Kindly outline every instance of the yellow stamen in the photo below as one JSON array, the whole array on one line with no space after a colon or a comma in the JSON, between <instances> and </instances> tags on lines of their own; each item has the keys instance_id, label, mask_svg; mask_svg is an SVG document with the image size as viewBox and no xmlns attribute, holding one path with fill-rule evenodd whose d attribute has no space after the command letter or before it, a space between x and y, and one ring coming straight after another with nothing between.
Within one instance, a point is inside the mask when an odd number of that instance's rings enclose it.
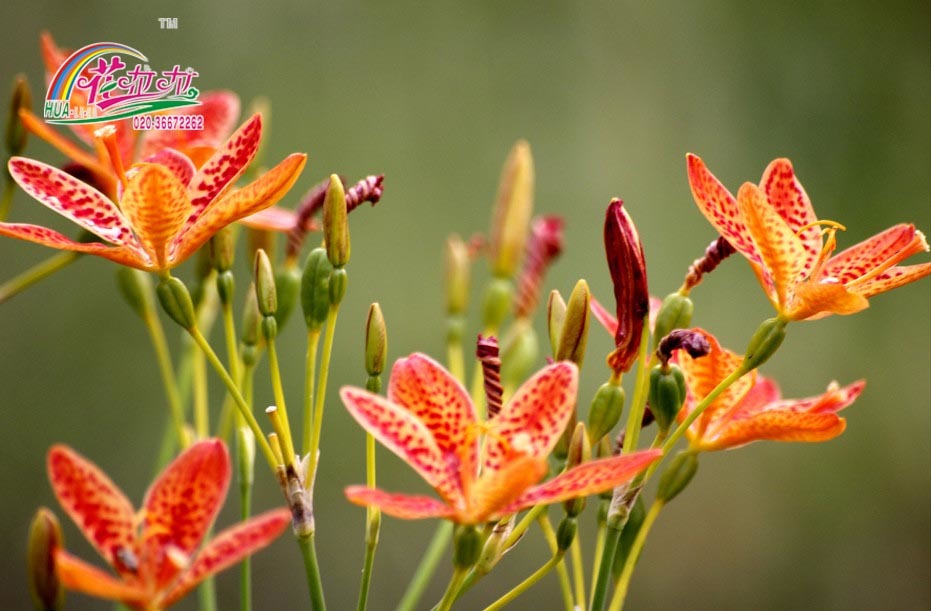
<instances>
[{"instance_id":1,"label":"yellow stamen","mask_svg":"<svg viewBox=\"0 0 931 611\"><path fill-rule=\"evenodd\" d=\"M125 173L125 168L122 161L116 139L116 128L112 125L106 125L93 133L104 145L108 154L114 172L124 189L127 187L127 179Z\"/></svg>"},{"instance_id":2,"label":"yellow stamen","mask_svg":"<svg viewBox=\"0 0 931 611\"><path fill-rule=\"evenodd\" d=\"M794 233L799 238L803 232L810 228L823 225L829 227L821 232L822 235L829 232L838 230L845 231L847 227L837 222L829 220L816 220L801 227Z\"/></svg>"},{"instance_id":3,"label":"yellow stamen","mask_svg":"<svg viewBox=\"0 0 931 611\"><path fill-rule=\"evenodd\" d=\"M795 233L799 238L803 232L810 228L820 226L826 226L820 232L822 236L827 236L817 260L814 265L808 278L817 278L823 265L830 257L836 248L836 240L835 235L838 230L843 231L847 230L845 226L837 222L829 220L816 220L799 228Z\"/></svg>"}]
</instances>

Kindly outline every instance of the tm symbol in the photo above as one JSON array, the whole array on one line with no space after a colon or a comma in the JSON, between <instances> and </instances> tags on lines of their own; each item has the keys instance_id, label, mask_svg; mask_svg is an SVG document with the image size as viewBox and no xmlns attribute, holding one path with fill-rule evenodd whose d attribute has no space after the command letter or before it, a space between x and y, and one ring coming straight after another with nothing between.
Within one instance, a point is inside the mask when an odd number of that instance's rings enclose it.
<instances>
[{"instance_id":1,"label":"tm symbol","mask_svg":"<svg viewBox=\"0 0 931 611\"><path fill-rule=\"evenodd\" d=\"M178 29L178 18L157 18L160 23L160 29Z\"/></svg>"}]
</instances>

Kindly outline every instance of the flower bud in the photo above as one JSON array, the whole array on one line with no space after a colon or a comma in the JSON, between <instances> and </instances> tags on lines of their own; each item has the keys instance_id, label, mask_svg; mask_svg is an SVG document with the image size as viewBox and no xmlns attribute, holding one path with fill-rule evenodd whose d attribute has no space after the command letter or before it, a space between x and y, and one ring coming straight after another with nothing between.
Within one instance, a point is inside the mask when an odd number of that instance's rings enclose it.
<instances>
[{"instance_id":1,"label":"flower bud","mask_svg":"<svg viewBox=\"0 0 931 611\"><path fill-rule=\"evenodd\" d=\"M196 316L191 296L183 282L174 276L162 279L155 290L160 303L167 314L180 326L186 330L191 331L196 327Z\"/></svg>"},{"instance_id":2,"label":"flower bud","mask_svg":"<svg viewBox=\"0 0 931 611\"><path fill-rule=\"evenodd\" d=\"M277 309L277 294L274 274L270 260L264 250L260 249L256 251L254 263L255 286L255 290L260 313L265 317L274 316Z\"/></svg>"},{"instance_id":3,"label":"flower bud","mask_svg":"<svg viewBox=\"0 0 931 611\"><path fill-rule=\"evenodd\" d=\"M482 315L483 327L487 332L497 332L509 311L513 288L511 284L508 280L500 278L493 278L489 284L485 292Z\"/></svg>"},{"instance_id":4,"label":"flower bud","mask_svg":"<svg viewBox=\"0 0 931 611\"><path fill-rule=\"evenodd\" d=\"M787 321L779 318L772 318L763 322L751 338L741 366L742 371L747 372L757 368L769 359L777 350L785 338Z\"/></svg>"},{"instance_id":5,"label":"flower bud","mask_svg":"<svg viewBox=\"0 0 931 611\"><path fill-rule=\"evenodd\" d=\"M232 267L234 259L235 245L232 226L230 225L217 232L209 241L210 251L215 269L220 272L229 271Z\"/></svg>"},{"instance_id":6,"label":"flower bud","mask_svg":"<svg viewBox=\"0 0 931 611\"><path fill-rule=\"evenodd\" d=\"M284 325L293 311L301 288L301 272L293 261L291 265L287 265L275 272L275 277L276 297L278 306L276 310L275 317L279 327Z\"/></svg>"},{"instance_id":7,"label":"flower bud","mask_svg":"<svg viewBox=\"0 0 931 611\"><path fill-rule=\"evenodd\" d=\"M558 290L554 289L550 293L547 305L547 321L552 353L554 357L558 350L558 346L559 340L566 316L566 304Z\"/></svg>"},{"instance_id":8,"label":"flower bud","mask_svg":"<svg viewBox=\"0 0 931 611\"><path fill-rule=\"evenodd\" d=\"M247 293L242 318L242 328L240 338L244 346L255 348L258 343L259 321L261 317L258 307L254 284L249 287Z\"/></svg>"},{"instance_id":9,"label":"flower bud","mask_svg":"<svg viewBox=\"0 0 931 611\"><path fill-rule=\"evenodd\" d=\"M230 270L226 270L218 272L216 279L217 294L222 304L227 304L231 303L234 297L235 289L235 282L233 274Z\"/></svg>"},{"instance_id":10,"label":"flower bud","mask_svg":"<svg viewBox=\"0 0 931 611\"><path fill-rule=\"evenodd\" d=\"M482 538L477 528L473 525L458 525L454 531L453 546L453 562L455 567L460 568L468 568L474 566L480 556L482 549Z\"/></svg>"},{"instance_id":11,"label":"flower bud","mask_svg":"<svg viewBox=\"0 0 931 611\"><path fill-rule=\"evenodd\" d=\"M499 346L496 336L483 337L480 333L477 339L476 346L476 358L481 364L485 395L487 420L491 420L499 413L502 407L503 387L501 380L501 369L502 363L499 353Z\"/></svg>"},{"instance_id":12,"label":"flower bud","mask_svg":"<svg viewBox=\"0 0 931 611\"><path fill-rule=\"evenodd\" d=\"M625 401L625 390L618 384L609 382L604 384L598 389L592 401L589 412L588 424L590 439L594 444L610 433L617 423L622 413Z\"/></svg>"},{"instance_id":13,"label":"flower bud","mask_svg":"<svg viewBox=\"0 0 931 611\"><path fill-rule=\"evenodd\" d=\"M350 256L350 240L348 224L348 215L343 185L338 175L333 174L330 178L323 206L323 221L327 255L330 262L334 267L343 267L348 263Z\"/></svg>"},{"instance_id":14,"label":"flower bud","mask_svg":"<svg viewBox=\"0 0 931 611\"><path fill-rule=\"evenodd\" d=\"M698 466L697 453L685 451L679 453L671 460L669 465L660 478L656 495L657 501L668 502L675 498L688 484L696 473Z\"/></svg>"},{"instance_id":15,"label":"flower bud","mask_svg":"<svg viewBox=\"0 0 931 611\"><path fill-rule=\"evenodd\" d=\"M615 198L608 206L604 228L604 239L607 261L614 288L618 326L615 336L616 350L608 357L608 364L617 373L623 373L631 368L638 355L642 338L644 319L649 311L649 296L644 253L636 227L624 208L621 200Z\"/></svg>"},{"instance_id":16,"label":"flower bud","mask_svg":"<svg viewBox=\"0 0 931 611\"><path fill-rule=\"evenodd\" d=\"M460 315L464 313L468 304L471 266L467 244L457 235L452 235L447 239L445 253L445 265L446 307L447 314L451 316Z\"/></svg>"},{"instance_id":17,"label":"flower bud","mask_svg":"<svg viewBox=\"0 0 931 611\"><path fill-rule=\"evenodd\" d=\"M659 341L675 329L687 328L691 323L694 307L690 298L675 292L668 295L663 301L655 322L654 333L654 345L658 345Z\"/></svg>"},{"instance_id":18,"label":"flower bud","mask_svg":"<svg viewBox=\"0 0 931 611\"><path fill-rule=\"evenodd\" d=\"M522 140L517 142L511 150L502 170L492 221L489 249L492 274L497 278L510 278L514 276L526 242L533 205L534 169L529 144Z\"/></svg>"},{"instance_id":19,"label":"flower bud","mask_svg":"<svg viewBox=\"0 0 931 611\"><path fill-rule=\"evenodd\" d=\"M122 266L117 269L116 275L118 287L122 296L135 313L144 319L152 309L153 301L152 284L148 273L131 267Z\"/></svg>"},{"instance_id":20,"label":"flower bud","mask_svg":"<svg viewBox=\"0 0 931 611\"><path fill-rule=\"evenodd\" d=\"M31 110L31 91L25 76L17 75L15 79L11 101L7 117L6 132L6 149L10 156L22 154L27 142L28 132L20 119L20 110Z\"/></svg>"},{"instance_id":21,"label":"flower bud","mask_svg":"<svg viewBox=\"0 0 931 611\"><path fill-rule=\"evenodd\" d=\"M560 523L557 528L556 538L558 551L564 552L570 548L577 532L577 522L576 518L566 516Z\"/></svg>"},{"instance_id":22,"label":"flower bud","mask_svg":"<svg viewBox=\"0 0 931 611\"><path fill-rule=\"evenodd\" d=\"M27 566L29 586L36 611L57 611L64 608L64 589L61 585L55 569L55 552L63 546L63 539L60 525L55 514L45 507L40 507L31 523L27 551Z\"/></svg>"},{"instance_id":23,"label":"flower bud","mask_svg":"<svg viewBox=\"0 0 931 611\"><path fill-rule=\"evenodd\" d=\"M333 270L324 248L316 248L308 255L304 267L301 284L301 301L306 325L309 331L319 331L327 319L329 308L329 288L330 276Z\"/></svg>"},{"instance_id":24,"label":"flower bud","mask_svg":"<svg viewBox=\"0 0 931 611\"><path fill-rule=\"evenodd\" d=\"M339 305L344 297L346 292L348 276L345 268L336 268L331 271L328 287L328 297L330 305Z\"/></svg>"},{"instance_id":25,"label":"flower bud","mask_svg":"<svg viewBox=\"0 0 931 611\"><path fill-rule=\"evenodd\" d=\"M255 436L251 429L247 426L241 426L236 429L238 472L240 487L244 489L251 489L254 478L255 446L256 447Z\"/></svg>"},{"instance_id":26,"label":"flower bud","mask_svg":"<svg viewBox=\"0 0 931 611\"><path fill-rule=\"evenodd\" d=\"M684 375L681 369L676 364L670 365L656 365L650 373L649 398L650 408L660 430L664 432L668 430L675 420L686 398L686 387Z\"/></svg>"},{"instance_id":27,"label":"flower bud","mask_svg":"<svg viewBox=\"0 0 931 611\"><path fill-rule=\"evenodd\" d=\"M591 447L584 423L580 422L576 424L570 441L566 459L566 470L570 469L591 460ZM563 502L564 510L569 517L573 517L577 516L585 509L586 497L577 497L579 498L570 499Z\"/></svg>"},{"instance_id":28,"label":"flower bud","mask_svg":"<svg viewBox=\"0 0 931 611\"><path fill-rule=\"evenodd\" d=\"M572 291L567 307L565 316L556 353L556 361L571 360L581 368L584 360L590 317L590 307L591 295L586 280L579 280Z\"/></svg>"},{"instance_id":29,"label":"flower bud","mask_svg":"<svg viewBox=\"0 0 931 611\"><path fill-rule=\"evenodd\" d=\"M387 357L387 335L385 322L380 305L376 302L371 304L368 314L365 333L365 367L369 376L378 376L383 372Z\"/></svg>"}]
</instances>

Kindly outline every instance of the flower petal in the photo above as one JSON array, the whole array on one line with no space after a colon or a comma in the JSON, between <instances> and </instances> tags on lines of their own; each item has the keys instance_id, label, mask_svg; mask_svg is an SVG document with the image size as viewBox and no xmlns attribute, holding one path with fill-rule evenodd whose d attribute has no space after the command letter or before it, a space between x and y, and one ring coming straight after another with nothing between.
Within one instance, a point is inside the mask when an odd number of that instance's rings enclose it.
<instances>
[{"instance_id":1,"label":"flower petal","mask_svg":"<svg viewBox=\"0 0 931 611\"><path fill-rule=\"evenodd\" d=\"M109 259L120 264L143 269L150 269L147 261L134 249L123 246L111 247L101 243L87 243L77 242L53 230L39 226L27 224L16 224L0 223L0 235L27 241L57 249L90 254Z\"/></svg>"},{"instance_id":2,"label":"flower petal","mask_svg":"<svg viewBox=\"0 0 931 611\"><path fill-rule=\"evenodd\" d=\"M101 193L89 185L54 167L44 163L23 157L12 157L8 165L10 173L23 190L41 203L106 241L129 247L137 247L137 242L132 232L130 224L114 203Z\"/></svg>"},{"instance_id":3,"label":"flower petal","mask_svg":"<svg viewBox=\"0 0 931 611\"><path fill-rule=\"evenodd\" d=\"M173 261L179 263L191 255L218 231L233 222L262 210L271 206L284 196L297 179L306 161L306 154L292 154L276 166L245 187L224 196L218 201L214 202L191 224L182 229L175 241L171 257Z\"/></svg>"},{"instance_id":4,"label":"flower petal","mask_svg":"<svg viewBox=\"0 0 931 611\"><path fill-rule=\"evenodd\" d=\"M616 334L618 326L618 319L604 307L596 298L592 297L590 301L590 310L595 318L609 333L612 337Z\"/></svg>"},{"instance_id":5,"label":"flower petal","mask_svg":"<svg viewBox=\"0 0 931 611\"><path fill-rule=\"evenodd\" d=\"M108 563L122 573L128 572L128 568L120 560L120 555L126 551L133 553L137 552L133 508L121 490L95 465L67 446L55 445L50 450L47 457L48 476L54 492L61 505L91 543Z\"/></svg>"},{"instance_id":6,"label":"flower petal","mask_svg":"<svg viewBox=\"0 0 931 611\"><path fill-rule=\"evenodd\" d=\"M406 462L426 480L449 505L462 506L464 502L459 476L460 465L456 455L444 453L438 446L432 431L415 415L406 408L375 394L352 387L344 387L339 391L345 407L360 425L386 447Z\"/></svg>"},{"instance_id":7,"label":"flower petal","mask_svg":"<svg viewBox=\"0 0 931 611\"><path fill-rule=\"evenodd\" d=\"M818 220L807 194L795 175L791 162L787 159L781 158L771 162L764 172L760 183L760 187L775 210L786 222L793 231L797 233L801 227L814 223ZM810 226L797 235L802 242L806 255L801 273L805 278L812 271L822 249L822 240L819 226Z\"/></svg>"},{"instance_id":8,"label":"flower petal","mask_svg":"<svg viewBox=\"0 0 931 611\"><path fill-rule=\"evenodd\" d=\"M55 570L61 585L68 589L84 593L95 597L122 602L131 605L143 606L147 601L148 595L141 586L130 585L60 549L55 552Z\"/></svg>"},{"instance_id":9,"label":"flower petal","mask_svg":"<svg viewBox=\"0 0 931 611\"><path fill-rule=\"evenodd\" d=\"M256 114L247 121L202 165L190 184L189 194L193 208L191 222L212 202L216 199L241 176L257 152L262 132L262 124L261 115Z\"/></svg>"},{"instance_id":10,"label":"flower petal","mask_svg":"<svg viewBox=\"0 0 931 611\"><path fill-rule=\"evenodd\" d=\"M547 366L522 385L489 425L490 429L485 441L483 475L496 471L515 453L537 458L547 458L568 423L576 400L578 381L578 370L573 362L563 361Z\"/></svg>"},{"instance_id":11,"label":"flower petal","mask_svg":"<svg viewBox=\"0 0 931 611\"><path fill-rule=\"evenodd\" d=\"M860 380L840 389L836 382L832 382L823 394L803 399L793 399L774 401L765 407L765 411L783 411L795 413L835 413L845 408L854 402L865 388L865 380Z\"/></svg>"},{"instance_id":12,"label":"flower petal","mask_svg":"<svg viewBox=\"0 0 931 611\"><path fill-rule=\"evenodd\" d=\"M202 93L199 97L199 105L171 110L172 114L195 115L203 115L203 130L151 130L143 133L141 140L141 157L147 157L169 147L183 152L190 147L209 146L215 149L228 137L234 126L240 111L239 97L234 93L227 91L213 91Z\"/></svg>"},{"instance_id":13,"label":"flower petal","mask_svg":"<svg viewBox=\"0 0 931 611\"><path fill-rule=\"evenodd\" d=\"M909 224L898 224L847 249L833 257L824 265L819 279L830 279L846 285L850 285L862 279L869 279L914 254L928 251L928 245L922 233Z\"/></svg>"},{"instance_id":14,"label":"flower petal","mask_svg":"<svg viewBox=\"0 0 931 611\"><path fill-rule=\"evenodd\" d=\"M189 556L197 549L221 507L226 495L230 478L230 461L225 445L218 439L199 441L191 446L166 467L147 492L142 511L142 556L159 564L151 569L157 583L161 584L175 576L179 569L164 553L170 546Z\"/></svg>"},{"instance_id":15,"label":"flower petal","mask_svg":"<svg viewBox=\"0 0 931 611\"><path fill-rule=\"evenodd\" d=\"M158 164L142 163L133 167L127 186L121 198L122 209L147 253L151 256L159 270L169 267L168 247L190 214L191 206L183 185L169 168Z\"/></svg>"},{"instance_id":16,"label":"flower petal","mask_svg":"<svg viewBox=\"0 0 931 611\"><path fill-rule=\"evenodd\" d=\"M826 441L838 436L845 430L846 421L833 413L795 413L783 410L764 412L746 419L732 422L713 436L706 436L695 447L700 450L709 451L735 448L756 441L764 440L781 441L812 442Z\"/></svg>"},{"instance_id":17,"label":"flower petal","mask_svg":"<svg viewBox=\"0 0 931 611\"><path fill-rule=\"evenodd\" d=\"M210 540L199 553L190 568L178 580L161 604L164 609L180 599L207 577L222 571L268 545L284 532L291 521L290 511L284 507L263 513L224 531Z\"/></svg>"},{"instance_id":18,"label":"flower petal","mask_svg":"<svg viewBox=\"0 0 931 611\"><path fill-rule=\"evenodd\" d=\"M89 170L94 176L98 183L110 193L115 182L111 168L100 163L97 158L60 134L48 124L27 109L20 109L19 117L23 125L27 130L46 142L77 164Z\"/></svg>"},{"instance_id":19,"label":"flower petal","mask_svg":"<svg viewBox=\"0 0 931 611\"><path fill-rule=\"evenodd\" d=\"M833 283L804 282L796 286L794 296L785 314L790 320L812 320L832 314L848 315L861 311L869 306L868 300L857 292L850 291L844 285Z\"/></svg>"},{"instance_id":20,"label":"flower petal","mask_svg":"<svg viewBox=\"0 0 931 611\"><path fill-rule=\"evenodd\" d=\"M662 449L651 449L628 454L590 461L579 465L540 485L529 490L506 509L511 512L535 505L548 504L602 492L628 482L640 472L662 456Z\"/></svg>"},{"instance_id":21,"label":"flower petal","mask_svg":"<svg viewBox=\"0 0 931 611\"><path fill-rule=\"evenodd\" d=\"M181 184L187 186L197 170L191 160L184 154L174 149L168 148L163 148L157 152L144 158L142 162L149 163L155 163L167 167Z\"/></svg>"},{"instance_id":22,"label":"flower petal","mask_svg":"<svg viewBox=\"0 0 931 611\"><path fill-rule=\"evenodd\" d=\"M856 286L856 291L864 297L868 298L898 287L918 280L931 274L931 262L910 266L896 266L891 268L871 279Z\"/></svg>"},{"instance_id":23,"label":"flower petal","mask_svg":"<svg viewBox=\"0 0 931 611\"><path fill-rule=\"evenodd\" d=\"M467 492L468 496L467 511L461 518L462 523L477 524L501 517L510 512L508 508L529 488L541 480L548 472L548 465L545 458L520 455L504 462L500 469L482 474Z\"/></svg>"},{"instance_id":24,"label":"flower petal","mask_svg":"<svg viewBox=\"0 0 931 611\"><path fill-rule=\"evenodd\" d=\"M425 496L387 493L381 490L362 486L350 486L345 489L345 493L349 501L355 504L363 506L370 506L378 508L385 514L402 519L449 518L453 517L454 511L452 507L433 498Z\"/></svg>"},{"instance_id":25,"label":"flower petal","mask_svg":"<svg viewBox=\"0 0 931 611\"><path fill-rule=\"evenodd\" d=\"M260 230L268 231L287 232L295 228L298 218L294 211L282 207L272 206L256 213L242 218L240 222L250 228Z\"/></svg>"}]
</instances>

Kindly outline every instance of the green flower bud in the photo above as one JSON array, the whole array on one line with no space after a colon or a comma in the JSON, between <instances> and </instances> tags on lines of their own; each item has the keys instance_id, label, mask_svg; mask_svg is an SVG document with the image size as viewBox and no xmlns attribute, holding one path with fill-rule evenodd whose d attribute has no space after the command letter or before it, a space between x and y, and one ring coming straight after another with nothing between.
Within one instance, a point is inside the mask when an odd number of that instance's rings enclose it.
<instances>
[{"instance_id":1,"label":"green flower bud","mask_svg":"<svg viewBox=\"0 0 931 611\"><path fill-rule=\"evenodd\" d=\"M741 368L745 373L757 368L769 359L777 350L785 338L787 321L777 318L772 318L763 322L751 338Z\"/></svg>"},{"instance_id":2,"label":"green flower bud","mask_svg":"<svg viewBox=\"0 0 931 611\"><path fill-rule=\"evenodd\" d=\"M654 330L654 349L667 334L676 329L687 328L691 323L694 307L693 303L689 297L674 292L665 297L656 319Z\"/></svg>"},{"instance_id":3,"label":"green flower bud","mask_svg":"<svg viewBox=\"0 0 931 611\"><path fill-rule=\"evenodd\" d=\"M590 441L597 442L610 433L619 420L622 413L625 401L625 390L618 384L609 382L603 384L597 391L592 401L589 411L588 424Z\"/></svg>"},{"instance_id":4,"label":"green flower bud","mask_svg":"<svg viewBox=\"0 0 931 611\"><path fill-rule=\"evenodd\" d=\"M513 287L510 281L502 278L496 278L491 280L487 288L484 299L483 310L483 323L484 329L493 331L499 329L502 323L510 310L511 299Z\"/></svg>"},{"instance_id":5,"label":"green flower bud","mask_svg":"<svg viewBox=\"0 0 931 611\"><path fill-rule=\"evenodd\" d=\"M658 428L662 431L667 431L674 422L686 398L686 386L683 372L676 364L663 366L664 365L656 365L650 373L649 402L650 408L656 420Z\"/></svg>"},{"instance_id":6,"label":"green flower bud","mask_svg":"<svg viewBox=\"0 0 931 611\"><path fill-rule=\"evenodd\" d=\"M591 314L590 309L591 293L585 280L579 280L572 291L567 307L565 318L560 335L556 355L556 361L571 360L581 369L583 363Z\"/></svg>"},{"instance_id":7,"label":"green flower bud","mask_svg":"<svg viewBox=\"0 0 931 611\"><path fill-rule=\"evenodd\" d=\"M482 549L482 537L477 528L473 525L458 525L454 531L453 546L453 562L455 567L460 568L468 568L474 566L480 556Z\"/></svg>"},{"instance_id":8,"label":"green flower bud","mask_svg":"<svg viewBox=\"0 0 931 611\"><path fill-rule=\"evenodd\" d=\"M63 539L60 525L55 514L45 507L40 506L30 526L27 553L27 567L29 586L35 609L39 611L57 611L64 608L64 590L59 581L55 568L54 554L56 550L63 547Z\"/></svg>"},{"instance_id":9,"label":"green flower bud","mask_svg":"<svg viewBox=\"0 0 931 611\"><path fill-rule=\"evenodd\" d=\"M559 340L566 316L566 304L558 290L553 289L550 294L547 305L547 318L549 337L551 345L552 354L555 355L558 350Z\"/></svg>"},{"instance_id":10,"label":"green flower bud","mask_svg":"<svg viewBox=\"0 0 931 611\"><path fill-rule=\"evenodd\" d=\"M656 497L658 501L668 502L675 498L688 484L696 473L698 466L697 453L685 451L679 453L671 460L669 465L660 478Z\"/></svg>"},{"instance_id":11,"label":"green flower bud","mask_svg":"<svg viewBox=\"0 0 931 611\"><path fill-rule=\"evenodd\" d=\"M232 267L234 259L235 243L233 232L233 228L231 225L222 229L213 235L209 243L210 247L210 251L215 269L220 272L229 271Z\"/></svg>"},{"instance_id":12,"label":"green flower bud","mask_svg":"<svg viewBox=\"0 0 931 611\"><path fill-rule=\"evenodd\" d=\"M260 249L255 252L254 266L255 290L260 313L264 316L274 316L277 309L277 294L274 274L270 260L264 250Z\"/></svg>"},{"instance_id":13,"label":"green flower bud","mask_svg":"<svg viewBox=\"0 0 931 611\"><path fill-rule=\"evenodd\" d=\"M348 277L346 270L342 268L336 268L331 272L328 287L328 297L330 305L339 305L344 297L346 292Z\"/></svg>"},{"instance_id":14,"label":"green flower bud","mask_svg":"<svg viewBox=\"0 0 931 611\"><path fill-rule=\"evenodd\" d=\"M240 487L246 489L251 489L254 478L255 448L256 444L254 434L250 428L246 426L236 428L237 452L238 472Z\"/></svg>"},{"instance_id":15,"label":"green flower bud","mask_svg":"<svg viewBox=\"0 0 931 611\"><path fill-rule=\"evenodd\" d=\"M279 327L283 326L292 313L301 289L301 273L296 264L291 264L277 271L275 275L276 296L278 306L275 315Z\"/></svg>"},{"instance_id":16,"label":"green flower bud","mask_svg":"<svg viewBox=\"0 0 931 611\"><path fill-rule=\"evenodd\" d=\"M529 144L522 140L517 142L511 150L503 168L492 219L489 251L492 274L497 278L512 278L516 272L529 231L530 219L532 215L534 182L534 168Z\"/></svg>"},{"instance_id":17,"label":"green flower bud","mask_svg":"<svg viewBox=\"0 0 931 611\"><path fill-rule=\"evenodd\" d=\"M153 303L153 288L149 274L138 269L122 266L117 269L116 275L118 287L122 296L135 313L144 319L152 309Z\"/></svg>"},{"instance_id":18,"label":"green flower bud","mask_svg":"<svg viewBox=\"0 0 931 611\"><path fill-rule=\"evenodd\" d=\"M309 331L317 331L321 329L327 318L329 310L329 287L330 277L333 269L323 248L316 248L308 255L304 267L301 284L301 301L306 325Z\"/></svg>"},{"instance_id":19,"label":"green flower bud","mask_svg":"<svg viewBox=\"0 0 931 611\"><path fill-rule=\"evenodd\" d=\"M235 283L233 273L228 270L218 272L216 279L217 292L221 303L226 304L230 303L233 300L235 292Z\"/></svg>"},{"instance_id":20,"label":"green flower bud","mask_svg":"<svg viewBox=\"0 0 931 611\"><path fill-rule=\"evenodd\" d=\"M331 264L337 268L345 266L348 262L350 257L350 240L348 224L348 215L344 188L338 175L332 174L330 179L323 206L323 225L327 256Z\"/></svg>"},{"instance_id":21,"label":"green flower bud","mask_svg":"<svg viewBox=\"0 0 931 611\"><path fill-rule=\"evenodd\" d=\"M31 90L24 75L16 75L14 83L12 96L8 114L5 134L6 136L6 149L10 156L20 155L25 148L28 137L28 132L23 125L19 115L20 110L29 110L31 106Z\"/></svg>"},{"instance_id":22,"label":"green flower bud","mask_svg":"<svg viewBox=\"0 0 931 611\"><path fill-rule=\"evenodd\" d=\"M258 306L254 285L251 285L247 294L242 319L242 328L240 338L244 346L255 348L258 343L259 322L261 317Z\"/></svg>"},{"instance_id":23,"label":"green flower bud","mask_svg":"<svg viewBox=\"0 0 931 611\"><path fill-rule=\"evenodd\" d=\"M467 307L469 295L471 264L469 257L467 244L457 235L451 235L446 242L445 259L446 313L451 316L460 315L464 313Z\"/></svg>"},{"instance_id":24,"label":"green flower bud","mask_svg":"<svg viewBox=\"0 0 931 611\"><path fill-rule=\"evenodd\" d=\"M260 323L263 337L268 341L272 341L277 337L278 331L277 320L272 316L264 316Z\"/></svg>"},{"instance_id":25,"label":"green flower bud","mask_svg":"<svg viewBox=\"0 0 931 611\"><path fill-rule=\"evenodd\" d=\"M580 422L576 424L571 438L566 459L566 470L570 469L591 460L591 447L584 423ZM577 516L585 509L586 497L577 497L563 502L564 509L568 517L573 517Z\"/></svg>"},{"instance_id":26,"label":"green flower bud","mask_svg":"<svg viewBox=\"0 0 931 611\"><path fill-rule=\"evenodd\" d=\"M196 327L196 314L191 296L183 282L175 277L169 277L161 280L156 289L156 293L160 303L167 314L180 326L186 330L191 331Z\"/></svg>"},{"instance_id":27,"label":"green flower bud","mask_svg":"<svg viewBox=\"0 0 931 611\"><path fill-rule=\"evenodd\" d=\"M577 532L577 520L573 517L564 517L561 521L557 528L556 538L558 550L565 552L572 544Z\"/></svg>"},{"instance_id":28,"label":"green flower bud","mask_svg":"<svg viewBox=\"0 0 931 611\"><path fill-rule=\"evenodd\" d=\"M378 302L371 304L368 314L365 333L365 367L369 376L379 376L384 370L387 358L387 331L382 311Z\"/></svg>"}]
</instances>

